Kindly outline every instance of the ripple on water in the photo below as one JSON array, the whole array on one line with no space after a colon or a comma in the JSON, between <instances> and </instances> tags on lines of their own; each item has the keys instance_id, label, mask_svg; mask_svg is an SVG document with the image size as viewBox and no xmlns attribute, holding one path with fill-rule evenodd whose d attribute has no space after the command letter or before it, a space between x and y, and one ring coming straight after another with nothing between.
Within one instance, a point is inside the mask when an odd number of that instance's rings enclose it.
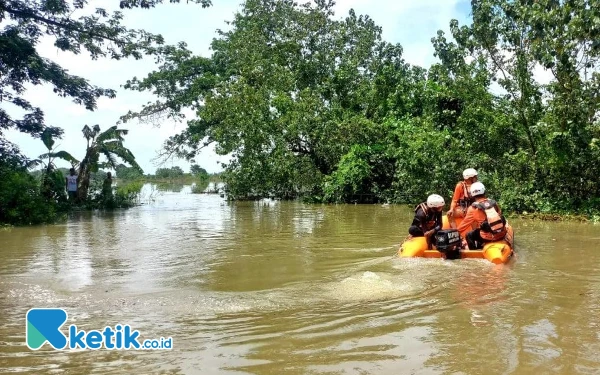
<instances>
[{"instance_id":1,"label":"ripple on water","mask_svg":"<svg viewBox=\"0 0 600 375\"><path fill-rule=\"evenodd\" d=\"M0 267L0 305L3 318L0 322L0 364L4 372L67 373L98 373L275 374L338 373L417 374L552 373L581 374L598 373L599 327L595 317L600 307L600 271L595 260L597 227L551 223L516 223L518 256L513 264L498 267L482 260L401 259L395 256L398 229L409 225L413 211L392 205L382 208L376 205L303 205L293 202L256 202L224 203L222 199L188 194L165 194L159 203L115 214L102 213L73 217L66 225L12 230L0 243L4 260ZM131 323L147 337L173 336L174 350L167 352L111 352L107 351L59 353L48 350L35 352L24 349L24 315L30 307L67 307L70 321L92 329L118 323Z\"/></svg>"}]
</instances>

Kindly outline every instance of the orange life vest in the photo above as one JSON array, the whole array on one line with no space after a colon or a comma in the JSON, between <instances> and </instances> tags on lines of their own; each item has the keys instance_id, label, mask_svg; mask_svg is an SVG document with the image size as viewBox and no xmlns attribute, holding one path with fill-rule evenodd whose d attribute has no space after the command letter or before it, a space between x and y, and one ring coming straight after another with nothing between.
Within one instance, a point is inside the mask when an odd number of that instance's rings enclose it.
<instances>
[{"instance_id":1,"label":"orange life vest","mask_svg":"<svg viewBox=\"0 0 600 375\"><path fill-rule=\"evenodd\" d=\"M425 228L420 228L426 231L430 230L434 228L436 223L435 218L435 216L431 216L430 213L429 208L425 203L421 203L415 207L414 211L415 213L420 209L418 208L422 209L425 215L427 220L425 224Z\"/></svg>"},{"instance_id":2,"label":"orange life vest","mask_svg":"<svg viewBox=\"0 0 600 375\"><path fill-rule=\"evenodd\" d=\"M502 238L506 235L505 219L501 216L495 208L496 202L491 199L486 199L482 201L473 203L472 206L485 212L486 217L486 221L483 222L480 229L481 238L492 240L498 240Z\"/></svg>"},{"instance_id":3,"label":"orange life vest","mask_svg":"<svg viewBox=\"0 0 600 375\"><path fill-rule=\"evenodd\" d=\"M474 201L473 197L471 195L470 190L465 181L461 181L458 183L460 183L463 189L463 196L458 202L458 206L462 207L466 210Z\"/></svg>"}]
</instances>

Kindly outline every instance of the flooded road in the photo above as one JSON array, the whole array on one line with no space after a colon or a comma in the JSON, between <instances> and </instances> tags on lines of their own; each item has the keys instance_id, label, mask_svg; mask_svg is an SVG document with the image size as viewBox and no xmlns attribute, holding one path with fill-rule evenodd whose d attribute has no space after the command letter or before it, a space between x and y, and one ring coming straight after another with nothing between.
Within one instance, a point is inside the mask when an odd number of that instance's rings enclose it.
<instances>
[{"instance_id":1,"label":"flooded road","mask_svg":"<svg viewBox=\"0 0 600 375\"><path fill-rule=\"evenodd\" d=\"M77 214L60 225L0 230L0 372L43 374L510 374L600 374L600 268L598 252L600 226L591 224L538 222L510 220L515 229L516 259L501 267L481 260L400 259L395 255L413 216L410 207L371 205L304 205L299 203L271 201L228 203L217 195L191 194L188 186L179 192L166 192L142 207L117 212ZM63 332L72 324L83 330L101 330L106 326L129 324L144 338L172 337L172 350L54 350L47 344L37 351L28 350L25 339L25 315L33 307L65 308L69 314Z\"/></svg>"}]
</instances>

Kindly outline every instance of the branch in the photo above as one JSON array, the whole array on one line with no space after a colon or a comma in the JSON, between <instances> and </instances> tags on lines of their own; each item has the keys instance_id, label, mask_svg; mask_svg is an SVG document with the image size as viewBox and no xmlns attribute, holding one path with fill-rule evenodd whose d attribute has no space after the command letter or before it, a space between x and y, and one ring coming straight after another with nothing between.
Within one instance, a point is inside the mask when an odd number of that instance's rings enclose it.
<instances>
[{"instance_id":1,"label":"branch","mask_svg":"<svg viewBox=\"0 0 600 375\"><path fill-rule=\"evenodd\" d=\"M141 111L137 112L129 111L124 115L119 118L117 124L123 123L124 124L131 120L137 119L139 124L151 124L158 128L165 119L173 118L176 121L181 121L181 119L185 117L184 115L175 111L169 107L168 103L165 103L158 101L144 105Z\"/></svg>"},{"instance_id":2,"label":"branch","mask_svg":"<svg viewBox=\"0 0 600 375\"><path fill-rule=\"evenodd\" d=\"M514 90L507 90L512 96L514 101L518 103L518 107L520 116L528 138L534 156L537 152L533 137L529 128L529 122L524 112L523 106L521 100L516 97ZM484 41L484 48L487 49L491 59L494 64L497 68L502 74L505 80L508 82L508 79L505 71L500 65L494 56L491 48Z\"/></svg>"},{"instance_id":3,"label":"branch","mask_svg":"<svg viewBox=\"0 0 600 375\"><path fill-rule=\"evenodd\" d=\"M496 59L490 47L486 44L484 44L484 48L488 51L490 57L493 63L496 67L502 74L506 82L509 82L506 72ZM517 100L516 95L515 93L509 90L509 92L513 97L514 100Z\"/></svg>"},{"instance_id":4,"label":"branch","mask_svg":"<svg viewBox=\"0 0 600 375\"><path fill-rule=\"evenodd\" d=\"M117 43L118 44L125 44L125 42L121 40L113 38L107 36L94 33L76 26L63 23L39 16L35 14L31 11L21 11L13 9L7 7L3 9L13 15L25 19L29 18L41 22L58 27L88 35L95 38L99 38Z\"/></svg>"},{"instance_id":5,"label":"branch","mask_svg":"<svg viewBox=\"0 0 600 375\"><path fill-rule=\"evenodd\" d=\"M161 4L164 0L120 0L120 9L127 8L131 9L138 7L145 9L154 8L157 4ZM202 5L202 8L206 8L212 5L212 0L186 0L186 3L193 2ZM170 0L169 3L179 3L181 0Z\"/></svg>"}]
</instances>

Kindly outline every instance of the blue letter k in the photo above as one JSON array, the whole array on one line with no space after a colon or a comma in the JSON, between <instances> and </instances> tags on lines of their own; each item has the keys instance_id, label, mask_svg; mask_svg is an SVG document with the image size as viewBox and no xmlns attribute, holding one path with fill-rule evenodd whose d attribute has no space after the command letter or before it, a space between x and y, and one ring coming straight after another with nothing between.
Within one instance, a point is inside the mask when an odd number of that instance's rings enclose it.
<instances>
[{"instance_id":1,"label":"blue letter k","mask_svg":"<svg viewBox=\"0 0 600 375\"><path fill-rule=\"evenodd\" d=\"M67 338L59 329L67 321L67 315L66 311L62 309L44 308L33 308L28 311L26 317L26 342L28 347L33 350L37 350L47 341L55 349L59 350L64 349L67 344Z\"/></svg>"}]
</instances>

